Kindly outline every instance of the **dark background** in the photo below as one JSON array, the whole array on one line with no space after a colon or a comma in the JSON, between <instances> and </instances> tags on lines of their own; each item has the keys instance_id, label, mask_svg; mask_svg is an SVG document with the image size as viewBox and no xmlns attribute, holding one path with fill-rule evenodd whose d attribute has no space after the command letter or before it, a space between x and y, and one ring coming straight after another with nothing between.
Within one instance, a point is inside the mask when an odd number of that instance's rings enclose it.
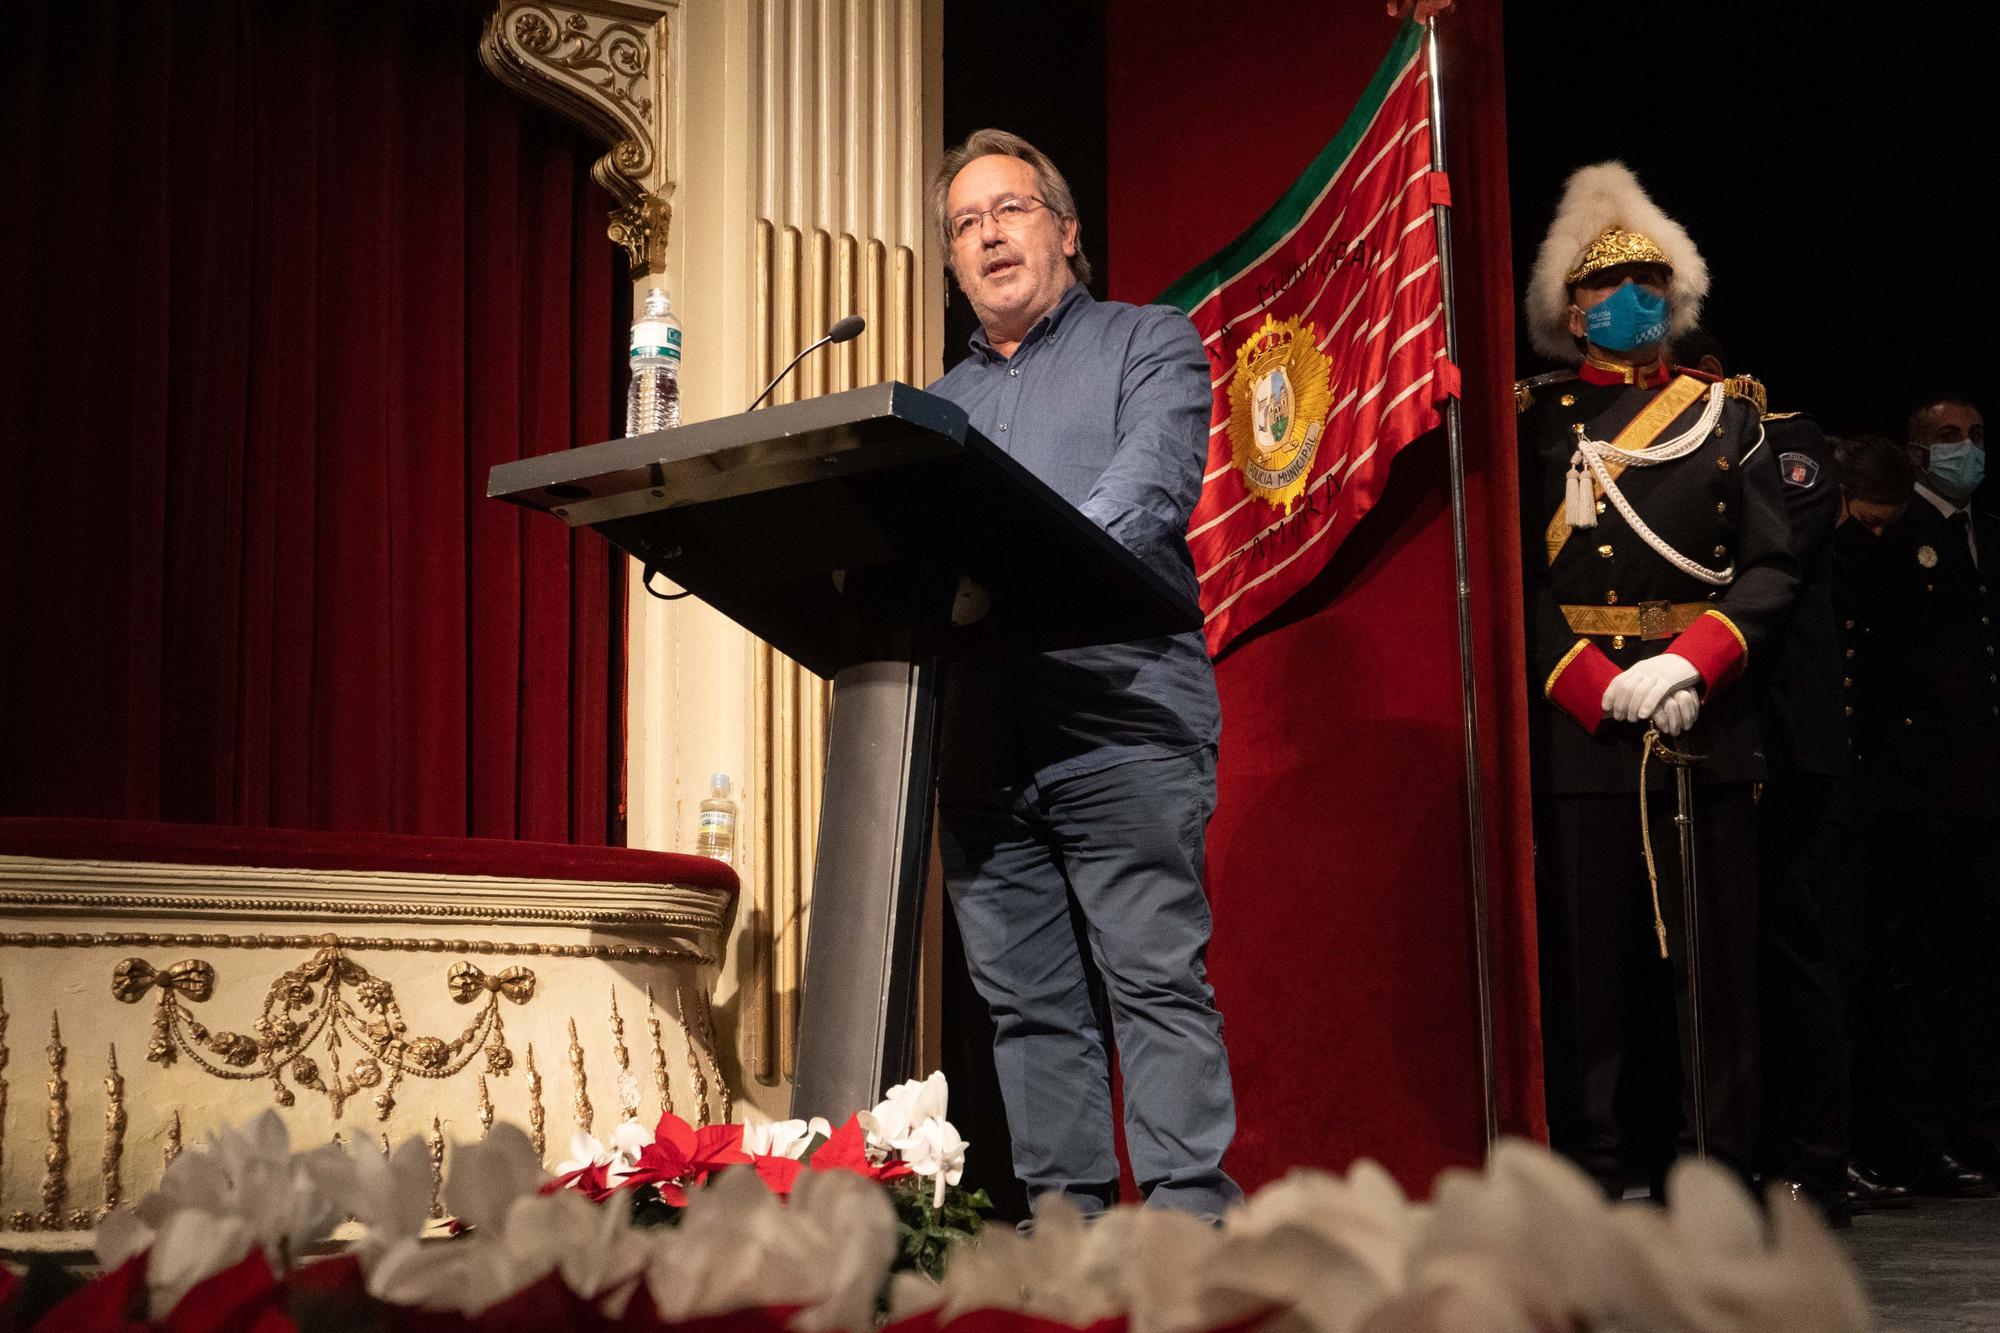
<instances>
[{"instance_id":1,"label":"dark background","mask_svg":"<svg viewBox=\"0 0 2000 1333\"><path fill-rule=\"evenodd\" d=\"M1094 270L1091 292L1102 300L1108 275L1105 108L1105 8L1101 0L1024 0L1001 9L982 4L956 3L944 5L944 143L948 150L979 128L994 127L1020 134L1051 157L1069 182L1080 213L1080 243ZM948 278L943 363L947 370L963 358L977 322L967 301Z\"/></svg>"},{"instance_id":2,"label":"dark background","mask_svg":"<svg viewBox=\"0 0 2000 1333\"><path fill-rule=\"evenodd\" d=\"M1857 19L1833 5L1582 6L1523 2L1505 6L1508 133L1517 290L1524 283L1567 173L1577 166L1616 156L1631 166L1662 208L1686 227L1711 267L1711 292L1703 320L1729 347L1733 370L1756 374L1769 388L1772 410L1806 410L1832 434L1883 431L1900 437L1909 402L1939 389L1989 396L2000 338L1995 326L1991 203L1996 115L1990 6L1961 3L1850 6ZM1522 374L1539 369L1521 331Z\"/></svg>"}]
</instances>

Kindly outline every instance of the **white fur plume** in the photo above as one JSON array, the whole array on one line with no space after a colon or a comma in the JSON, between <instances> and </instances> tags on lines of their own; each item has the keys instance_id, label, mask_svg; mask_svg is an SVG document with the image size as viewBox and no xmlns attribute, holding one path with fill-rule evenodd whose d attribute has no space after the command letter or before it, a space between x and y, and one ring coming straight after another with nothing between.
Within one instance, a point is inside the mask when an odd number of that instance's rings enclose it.
<instances>
[{"instance_id":1,"label":"white fur plume","mask_svg":"<svg viewBox=\"0 0 2000 1333\"><path fill-rule=\"evenodd\" d=\"M1685 230L1656 206L1627 166L1616 160L1579 168L1569 178L1551 226L1540 247L1524 300L1532 346L1545 357L1570 365L1581 361L1581 352L1567 325L1569 293L1563 279L1592 242L1612 224L1652 239L1667 256L1674 275L1669 292L1669 336L1680 336L1696 326L1709 285L1707 266Z\"/></svg>"}]
</instances>

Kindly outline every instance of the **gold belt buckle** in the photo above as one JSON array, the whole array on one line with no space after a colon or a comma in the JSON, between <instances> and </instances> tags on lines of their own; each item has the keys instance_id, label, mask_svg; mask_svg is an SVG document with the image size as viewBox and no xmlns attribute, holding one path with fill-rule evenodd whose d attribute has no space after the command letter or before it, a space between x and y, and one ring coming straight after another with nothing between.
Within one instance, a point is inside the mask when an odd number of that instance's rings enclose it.
<instances>
[{"instance_id":1,"label":"gold belt buckle","mask_svg":"<svg viewBox=\"0 0 2000 1333\"><path fill-rule=\"evenodd\" d=\"M1657 640L1673 637L1673 607L1671 601L1657 600L1638 602L1639 637L1643 640Z\"/></svg>"}]
</instances>

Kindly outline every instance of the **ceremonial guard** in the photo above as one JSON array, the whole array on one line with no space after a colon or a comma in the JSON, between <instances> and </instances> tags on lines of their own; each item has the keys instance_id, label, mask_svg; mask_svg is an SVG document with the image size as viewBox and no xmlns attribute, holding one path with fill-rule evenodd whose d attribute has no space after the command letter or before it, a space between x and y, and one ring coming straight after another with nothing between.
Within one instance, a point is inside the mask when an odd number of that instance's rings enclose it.
<instances>
[{"instance_id":1,"label":"ceremonial guard","mask_svg":"<svg viewBox=\"0 0 2000 1333\"><path fill-rule=\"evenodd\" d=\"M1682 228L1659 210L1622 163L1603 163L1572 175L1531 277L1525 309L1536 350L1577 368L1523 382L1517 389L1526 532L1524 559L1538 802L1537 860L1548 1103L1552 1142L1616 1195L1634 1166L1656 1178L1673 1154L1673 1136L1645 1128L1676 1123L1658 1072L1681 1068L1679 1139L1748 1174L1758 1125L1756 928L1757 838L1753 786L1767 771L1749 680L1784 629L1798 581L1776 457L1766 445L1758 405L1722 379L1670 367L1667 342L1695 326L1708 281L1705 264ZM1692 888L1694 931L1682 912Z\"/></svg>"},{"instance_id":2,"label":"ceremonial guard","mask_svg":"<svg viewBox=\"0 0 2000 1333\"><path fill-rule=\"evenodd\" d=\"M1922 1194L1991 1194L2000 1166L2000 974L1993 962L2000 945L2000 576L2000 517L1975 499L1985 475L1984 422L1976 406L1958 397L1942 397L1919 405L1910 420L1910 459L1920 473L1909 506L1874 545L1865 619L1872 630L1879 737L1867 773L1873 906L1887 982L1885 1051L1893 1063L1877 1077L1869 1147Z\"/></svg>"}]
</instances>

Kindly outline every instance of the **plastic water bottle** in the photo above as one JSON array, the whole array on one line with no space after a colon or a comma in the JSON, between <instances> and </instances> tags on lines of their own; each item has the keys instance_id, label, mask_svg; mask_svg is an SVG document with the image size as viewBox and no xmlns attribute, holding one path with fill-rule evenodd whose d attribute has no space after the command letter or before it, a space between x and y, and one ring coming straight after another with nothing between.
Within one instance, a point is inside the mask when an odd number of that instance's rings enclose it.
<instances>
[{"instance_id":1,"label":"plastic water bottle","mask_svg":"<svg viewBox=\"0 0 2000 1333\"><path fill-rule=\"evenodd\" d=\"M710 795L700 804L695 849L696 854L727 862L733 862L738 805L730 798L731 780L726 773L715 773L710 776Z\"/></svg>"},{"instance_id":2,"label":"plastic water bottle","mask_svg":"<svg viewBox=\"0 0 2000 1333\"><path fill-rule=\"evenodd\" d=\"M629 357L630 377L628 392L627 436L639 435L680 425L679 380L683 329L671 312L669 297L663 289L655 287L646 293L641 314L632 326Z\"/></svg>"}]
</instances>

